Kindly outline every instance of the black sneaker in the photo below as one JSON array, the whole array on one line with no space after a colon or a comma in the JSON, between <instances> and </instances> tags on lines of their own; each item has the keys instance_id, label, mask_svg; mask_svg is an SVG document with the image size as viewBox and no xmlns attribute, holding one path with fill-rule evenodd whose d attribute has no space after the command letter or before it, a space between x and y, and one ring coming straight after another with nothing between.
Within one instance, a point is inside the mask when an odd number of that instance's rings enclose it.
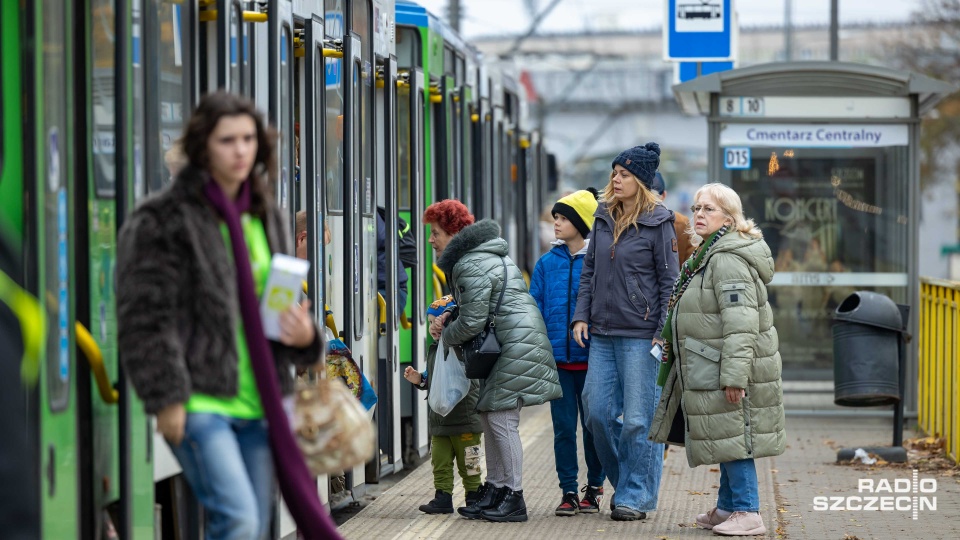
<instances>
[{"instance_id":1,"label":"black sneaker","mask_svg":"<svg viewBox=\"0 0 960 540\"><path fill-rule=\"evenodd\" d=\"M583 499L580 500L579 505L579 513L599 513L599 509L602 503L603 493L603 487L595 487L587 485L582 488L580 492L584 492Z\"/></svg>"},{"instance_id":2,"label":"black sneaker","mask_svg":"<svg viewBox=\"0 0 960 540\"><path fill-rule=\"evenodd\" d=\"M419 510L427 514L452 514L454 510L452 502L452 494L444 492L440 490L436 490L435 494L435 498L428 503L420 506Z\"/></svg>"},{"instance_id":3,"label":"black sneaker","mask_svg":"<svg viewBox=\"0 0 960 540\"><path fill-rule=\"evenodd\" d=\"M616 521L628 521L645 520L647 517L646 513L641 511L624 506L617 506L612 513L611 518Z\"/></svg>"},{"instance_id":4,"label":"black sneaker","mask_svg":"<svg viewBox=\"0 0 960 540\"><path fill-rule=\"evenodd\" d=\"M555 510L555 515L560 516L572 516L577 514L580 510L580 505L582 504L578 499L577 493L572 492L568 492L563 494L560 505Z\"/></svg>"}]
</instances>

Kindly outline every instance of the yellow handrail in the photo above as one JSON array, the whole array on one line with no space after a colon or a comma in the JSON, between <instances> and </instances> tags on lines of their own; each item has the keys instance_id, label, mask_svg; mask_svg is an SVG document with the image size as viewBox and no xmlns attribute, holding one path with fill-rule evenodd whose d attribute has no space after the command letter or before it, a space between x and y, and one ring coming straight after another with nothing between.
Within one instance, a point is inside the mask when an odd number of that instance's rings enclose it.
<instances>
[{"instance_id":1,"label":"yellow handrail","mask_svg":"<svg viewBox=\"0 0 960 540\"><path fill-rule=\"evenodd\" d=\"M412 327L412 325L408 319L406 315L406 313L401 313L400 324L402 329L406 330L410 330Z\"/></svg>"},{"instance_id":2,"label":"yellow handrail","mask_svg":"<svg viewBox=\"0 0 960 540\"><path fill-rule=\"evenodd\" d=\"M438 267L436 263L433 263L432 268L434 273L438 278L443 286L447 286L447 281L444 272Z\"/></svg>"},{"instance_id":3,"label":"yellow handrail","mask_svg":"<svg viewBox=\"0 0 960 540\"><path fill-rule=\"evenodd\" d=\"M114 404L118 402L119 396L118 392L112 385L103 362L102 354L93 337L83 324L76 322L75 326L77 346L85 356L96 381L99 393L103 401L108 404Z\"/></svg>"},{"instance_id":4,"label":"yellow handrail","mask_svg":"<svg viewBox=\"0 0 960 540\"><path fill-rule=\"evenodd\" d=\"M387 314L387 305L385 299L378 291L377 295L379 310L379 315L380 335L384 336L387 332L386 318Z\"/></svg>"},{"instance_id":5,"label":"yellow handrail","mask_svg":"<svg viewBox=\"0 0 960 540\"><path fill-rule=\"evenodd\" d=\"M930 436L945 438L945 453L956 463L960 454L960 384L960 339L958 335L960 331L960 282L921 277L919 328L918 421L920 428Z\"/></svg>"},{"instance_id":6,"label":"yellow handrail","mask_svg":"<svg viewBox=\"0 0 960 540\"><path fill-rule=\"evenodd\" d=\"M253 11L242 11L242 17L245 22L263 23L268 21L268 14L266 13ZM218 10L214 9L199 11L199 18L200 22L212 22L217 20L218 14Z\"/></svg>"}]
</instances>

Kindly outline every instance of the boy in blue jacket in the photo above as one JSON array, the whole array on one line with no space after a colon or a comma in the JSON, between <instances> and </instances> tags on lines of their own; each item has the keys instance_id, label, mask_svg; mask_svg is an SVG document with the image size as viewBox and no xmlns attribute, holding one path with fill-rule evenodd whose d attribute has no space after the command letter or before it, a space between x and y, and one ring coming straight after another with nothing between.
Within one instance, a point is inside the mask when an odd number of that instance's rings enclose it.
<instances>
[{"instance_id":1,"label":"boy in blue jacket","mask_svg":"<svg viewBox=\"0 0 960 540\"><path fill-rule=\"evenodd\" d=\"M559 516L571 516L580 513L598 513L602 498L604 477L601 464L594 448L592 436L586 427L581 396L585 382L589 349L580 347L573 340L570 331L577 300L581 270L589 241L588 237L594 222L594 214L598 206L596 189L588 188L561 198L553 207L555 241L551 250L542 256L536 264L530 290L542 313L553 349L563 396L550 402L554 433L554 446L556 467L563 498L554 513ZM578 496L578 465L576 439L578 413L583 431L588 484L581 489L584 494L582 501Z\"/></svg>"}]
</instances>

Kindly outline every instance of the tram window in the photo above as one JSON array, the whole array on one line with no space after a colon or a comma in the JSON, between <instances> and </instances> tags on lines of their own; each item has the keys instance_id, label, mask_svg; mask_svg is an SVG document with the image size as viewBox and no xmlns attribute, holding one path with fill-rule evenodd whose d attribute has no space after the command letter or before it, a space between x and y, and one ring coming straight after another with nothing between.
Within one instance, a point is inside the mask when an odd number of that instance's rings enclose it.
<instances>
[{"instance_id":1,"label":"tram window","mask_svg":"<svg viewBox=\"0 0 960 540\"><path fill-rule=\"evenodd\" d=\"M247 23L244 28L241 47L242 53L242 76L241 74L243 94L251 99L255 99L255 89L253 72L254 68L254 64L250 58L253 53L252 46L253 35L255 31L254 23Z\"/></svg>"},{"instance_id":2,"label":"tram window","mask_svg":"<svg viewBox=\"0 0 960 540\"><path fill-rule=\"evenodd\" d=\"M95 193L97 197L110 198L114 196L116 179L115 156L115 125L116 111L114 90L115 86L113 27L114 23L112 2L105 0L95 0L93 10L101 24L92 25L91 50L92 55L91 116L93 125L91 130L92 164ZM111 17L108 22L105 18L108 13Z\"/></svg>"},{"instance_id":3,"label":"tram window","mask_svg":"<svg viewBox=\"0 0 960 540\"><path fill-rule=\"evenodd\" d=\"M292 148L292 123L291 68L291 32L289 26L284 25L281 30L280 57L280 117L279 121L280 141L280 174L278 190L278 198L280 207L286 209L290 208L290 182L293 163Z\"/></svg>"},{"instance_id":4,"label":"tram window","mask_svg":"<svg viewBox=\"0 0 960 540\"><path fill-rule=\"evenodd\" d=\"M413 163L412 147L410 135L411 127L410 86L405 86L400 88L398 95L397 111L398 117L398 170L399 184L398 189L399 205L400 211L411 211L411 182Z\"/></svg>"},{"instance_id":5,"label":"tram window","mask_svg":"<svg viewBox=\"0 0 960 540\"><path fill-rule=\"evenodd\" d=\"M239 2L233 2L230 10L228 56L229 56L229 87L231 91L236 94L243 94L243 89L242 84L243 80L242 71L242 65L240 57L241 51L240 49L239 36L242 30L240 15L242 8Z\"/></svg>"},{"instance_id":6,"label":"tram window","mask_svg":"<svg viewBox=\"0 0 960 540\"><path fill-rule=\"evenodd\" d=\"M133 196L137 201L146 195L146 191L144 179L146 158L145 153L145 132L146 108L144 86L144 47L138 46L131 51L132 57L132 76L133 114L133 153L132 157L133 165ZM138 0L133 3L132 15L133 35L142 41L145 34L142 14L141 2Z\"/></svg>"},{"instance_id":7,"label":"tram window","mask_svg":"<svg viewBox=\"0 0 960 540\"><path fill-rule=\"evenodd\" d=\"M358 115L360 134L359 141L361 151L357 154L361 159L356 170L360 182L362 211L365 216L372 217L375 207L375 197L373 191L374 161L374 142L375 136L373 120L374 79L371 18L371 3L365 0L354 2L352 29L360 36L361 50L360 82L355 86L358 90L359 116Z\"/></svg>"},{"instance_id":8,"label":"tram window","mask_svg":"<svg viewBox=\"0 0 960 540\"><path fill-rule=\"evenodd\" d=\"M458 53L455 58L455 80L458 87L464 84L465 80L464 79L466 70L465 67L465 60L463 56Z\"/></svg>"},{"instance_id":9,"label":"tram window","mask_svg":"<svg viewBox=\"0 0 960 540\"><path fill-rule=\"evenodd\" d=\"M160 127L159 139L161 160L159 165L160 170L148 172L148 191L157 191L170 182L172 178L186 160L181 151L171 150L183 131L183 112L188 108L183 101L186 92L184 75L190 72L188 67L189 55L184 53L182 35L184 11L180 5L161 2L157 9L160 22L159 44L151 49L151 53L157 55L159 62L159 86L158 90Z\"/></svg>"},{"instance_id":10,"label":"tram window","mask_svg":"<svg viewBox=\"0 0 960 540\"><path fill-rule=\"evenodd\" d=\"M66 94L63 89L67 87L65 73L67 61L66 29L62 6L60 0L44 0L42 10L43 23L42 66L44 84L41 89L43 93L43 115L44 155L40 161L45 171L41 176L44 195L43 218L48 240L44 244L45 289L51 298L51 304L47 310L46 381L51 411L60 411L68 406L71 383L71 368L69 338L72 318L70 306L70 282L68 252L69 239L68 189L65 180L69 166L67 149L69 141L67 129ZM111 7L102 0L95 4L111 24L113 20ZM108 69L112 75L112 60Z\"/></svg>"},{"instance_id":11,"label":"tram window","mask_svg":"<svg viewBox=\"0 0 960 540\"><path fill-rule=\"evenodd\" d=\"M422 67L422 61L420 35L416 28L408 27L399 27L396 34L397 37L396 50L399 68Z\"/></svg>"},{"instance_id":12,"label":"tram window","mask_svg":"<svg viewBox=\"0 0 960 540\"><path fill-rule=\"evenodd\" d=\"M325 124L326 128L325 147L325 162L324 179L326 188L327 208L331 214L342 214L344 205L343 180L343 146L344 110L343 81L344 63L342 59L325 58ZM341 0L325 0L325 16L324 20L326 37L332 39L342 39L344 35L344 18Z\"/></svg>"},{"instance_id":13,"label":"tram window","mask_svg":"<svg viewBox=\"0 0 960 540\"><path fill-rule=\"evenodd\" d=\"M443 65L443 75L455 76L455 60L456 56L454 51L451 46L444 44Z\"/></svg>"}]
</instances>

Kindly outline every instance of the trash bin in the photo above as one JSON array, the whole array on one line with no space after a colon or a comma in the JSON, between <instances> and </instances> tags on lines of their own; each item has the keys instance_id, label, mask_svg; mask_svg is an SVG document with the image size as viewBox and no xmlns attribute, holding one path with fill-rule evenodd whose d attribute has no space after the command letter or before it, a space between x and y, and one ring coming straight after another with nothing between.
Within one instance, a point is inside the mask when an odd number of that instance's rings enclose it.
<instances>
[{"instance_id":1,"label":"trash bin","mask_svg":"<svg viewBox=\"0 0 960 540\"><path fill-rule=\"evenodd\" d=\"M864 407L896 404L900 401L898 343L903 328L901 312L896 303L884 295L868 291L858 291L848 296L836 309L833 324L835 404L852 407Z\"/></svg>"}]
</instances>

